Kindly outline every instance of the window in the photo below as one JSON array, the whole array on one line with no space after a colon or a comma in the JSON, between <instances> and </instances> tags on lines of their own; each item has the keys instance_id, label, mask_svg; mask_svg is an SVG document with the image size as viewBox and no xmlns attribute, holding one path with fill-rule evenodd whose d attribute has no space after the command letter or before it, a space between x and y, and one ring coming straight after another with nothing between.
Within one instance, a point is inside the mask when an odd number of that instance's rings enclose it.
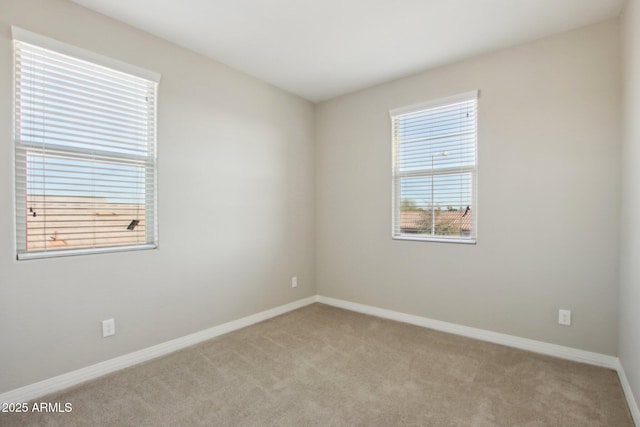
<instances>
[{"instance_id":1,"label":"window","mask_svg":"<svg viewBox=\"0 0 640 427\"><path fill-rule=\"evenodd\" d=\"M402 239L449 242L475 243L477 232L477 199L476 194L477 176L477 91L449 98L391 111L393 147L393 197L392 230L393 238Z\"/></svg>"},{"instance_id":2,"label":"window","mask_svg":"<svg viewBox=\"0 0 640 427\"><path fill-rule=\"evenodd\" d=\"M155 248L157 243L156 198L156 98L159 76L14 27L15 100L14 111L16 223L16 242L18 259L112 251Z\"/></svg>"}]
</instances>

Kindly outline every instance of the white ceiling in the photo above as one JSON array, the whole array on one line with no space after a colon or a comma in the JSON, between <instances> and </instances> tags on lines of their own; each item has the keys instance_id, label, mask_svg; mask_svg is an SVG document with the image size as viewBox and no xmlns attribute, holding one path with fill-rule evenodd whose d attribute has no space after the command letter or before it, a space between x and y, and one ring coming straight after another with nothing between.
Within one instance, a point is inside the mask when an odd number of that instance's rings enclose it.
<instances>
[{"instance_id":1,"label":"white ceiling","mask_svg":"<svg viewBox=\"0 0 640 427\"><path fill-rule=\"evenodd\" d=\"M72 0L77 3L205 55L312 101L320 101L430 68L604 20L618 15L625 0Z\"/></svg>"}]
</instances>

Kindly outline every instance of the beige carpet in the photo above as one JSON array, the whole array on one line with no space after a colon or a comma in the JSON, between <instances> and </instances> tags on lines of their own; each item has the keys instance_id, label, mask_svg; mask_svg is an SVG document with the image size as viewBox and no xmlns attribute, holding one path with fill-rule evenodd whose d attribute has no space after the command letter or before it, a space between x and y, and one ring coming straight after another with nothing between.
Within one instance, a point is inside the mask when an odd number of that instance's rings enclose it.
<instances>
[{"instance_id":1,"label":"beige carpet","mask_svg":"<svg viewBox=\"0 0 640 427\"><path fill-rule=\"evenodd\" d=\"M540 355L315 304L167 356L121 371L38 400L72 404L72 413L54 414L0 415L0 425L7 426L143 426L150 425L191 426L403 426L633 426L617 375L614 371Z\"/></svg>"}]
</instances>

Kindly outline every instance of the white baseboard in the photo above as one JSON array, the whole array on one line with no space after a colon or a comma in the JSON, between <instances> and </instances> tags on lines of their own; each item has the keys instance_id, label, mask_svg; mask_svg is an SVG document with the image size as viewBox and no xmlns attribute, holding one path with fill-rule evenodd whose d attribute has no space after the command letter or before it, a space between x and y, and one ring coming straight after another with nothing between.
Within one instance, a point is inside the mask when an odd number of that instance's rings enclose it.
<instances>
[{"instance_id":1,"label":"white baseboard","mask_svg":"<svg viewBox=\"0 0 640 427\"><path fill-rule=\"evenodd\" d=\"M618 365L617 369L619 378L632 416L636 426L640 427L640 410L637 403L622 364L618 359Z\"/></svg>"},{"instance_id":2,"label":"white baseboard","mask_svg":"<svg viewBox=\"0 0 640 427\"><path fill-rule=\"evenodd\" d=\"M193 345L210 339L257 323L316 302L318 297L313 296L287 304L191 334L131 353L108 360L45 380L0 394L0 403L16 403L25 402L78 384L125 368Z\"/></svg>"},{"instance_id":3,"label":"white baseboard","mask_svg":"<svg viewBox=\"0 0 640 427\"><path fill-rule=\"evenodd\" d=\"M374 316L411 324L449 333L516 348L584 363L615 369L619 366L617 357L529 339L456 324L390 310L322 296L318 296L318 302L337 307Z\"/></svg>"}]
</instances>

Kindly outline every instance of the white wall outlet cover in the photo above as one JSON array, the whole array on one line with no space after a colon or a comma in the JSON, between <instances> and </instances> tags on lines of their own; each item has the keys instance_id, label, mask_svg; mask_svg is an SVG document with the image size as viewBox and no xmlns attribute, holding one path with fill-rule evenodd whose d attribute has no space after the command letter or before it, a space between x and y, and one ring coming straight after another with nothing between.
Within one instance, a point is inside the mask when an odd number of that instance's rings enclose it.
<instances>
[{"instance_id":1,"label":"white wall outlet cover","mask_svg":"<svg viewBox=\"0 0 640 427\"><path fill-rule=\"evenodd\" d=\"M115 335L115 320L116 319L112 318L111 319L107 319L102 321L102 325L103 337L107 337L110 336Z\"/></svg>"},{"instance_id":2,"label":"white wall outlet cover","mask_svg":"<svg viewBox=\"0 0 640 427\"><path fill-rule=\"evenodd\" d=\"M559 312L558 323L562 325L570 326L571 324L571 311L566 309L560 309Z\"/></svg>"},{"instance_id":3,"label":"white wall outlet cover","mask_svg":"<svg viewBox=\"0 0 640 427\"><path fill-rule=\"evenodd\" d=\"M292 288L296 288L298 285L298 280L296 276L293 276L291 280L291 284Z\"/></svg>"}]
</instances>

